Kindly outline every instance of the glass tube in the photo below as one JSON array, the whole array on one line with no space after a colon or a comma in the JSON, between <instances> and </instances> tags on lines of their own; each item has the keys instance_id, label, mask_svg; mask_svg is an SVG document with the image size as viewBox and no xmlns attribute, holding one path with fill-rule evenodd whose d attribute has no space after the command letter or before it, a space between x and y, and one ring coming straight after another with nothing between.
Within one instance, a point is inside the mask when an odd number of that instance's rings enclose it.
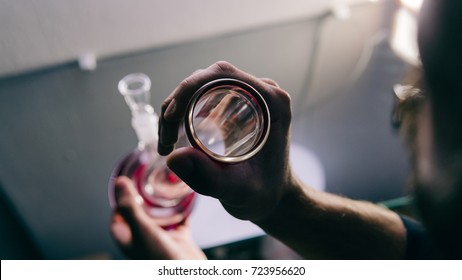
<instances>
[{"instance_id":1,"label":"glass tube","mask_svg":"<svg viewBox=\"0 0 462 280\"><path fill-rule=\"evenodd\" d=\"M223 162L234 163L246 160L255 155L264 145L268 136L270 127L270 117L267 105L260 93L248 84L234 79L219 79L206 84L195 93L189 104L185 122L185 131L191 145L200 149L214 159Z\"/></svg>"}]
</instances>

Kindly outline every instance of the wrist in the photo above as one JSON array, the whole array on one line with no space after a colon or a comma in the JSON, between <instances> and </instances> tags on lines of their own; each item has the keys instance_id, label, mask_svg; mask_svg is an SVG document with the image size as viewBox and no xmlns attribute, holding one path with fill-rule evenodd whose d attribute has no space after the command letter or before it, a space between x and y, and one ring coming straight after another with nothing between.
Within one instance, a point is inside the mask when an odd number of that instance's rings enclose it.
<instances>
[{"instance_id":1,"label":"wrist","mask_svg":"<svg viewBox=\"0 0 462 280\"><path fill-rule=\"evenodd\" d=\"M258 225L264 230L268 232L272 232L280 230L285 231L293 219L296 219L297 216L303 213L305 217L312 212L309 208L315 206L314 199L316 190L313 189L303 184L294 176L290 176L290 178L284 186L279 198L277 202L271 210L264 216L257 220L252 220L252 222Z\"/></svg>"}]
</instances>

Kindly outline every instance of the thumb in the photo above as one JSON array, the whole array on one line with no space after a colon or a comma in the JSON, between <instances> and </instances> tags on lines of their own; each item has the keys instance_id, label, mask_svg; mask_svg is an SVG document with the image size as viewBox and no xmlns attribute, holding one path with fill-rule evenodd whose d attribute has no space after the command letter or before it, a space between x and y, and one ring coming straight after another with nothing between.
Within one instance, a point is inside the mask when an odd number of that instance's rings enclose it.
<instances>
[{"instance_id":1,"label":"thumb","mask_svg":"<svg viewBox=\"0 0 462 280\"><path fill-rule=\"evenodd\" d=\"M213 160L203 153L193 148L183 147L173 151L167 160L168 167L188 185L198 193L217 198L219 198L220 194L219 185L220 187L219 177L223 177L227 171L227 166L222 165Z\"/></svg>"}]
</instances>

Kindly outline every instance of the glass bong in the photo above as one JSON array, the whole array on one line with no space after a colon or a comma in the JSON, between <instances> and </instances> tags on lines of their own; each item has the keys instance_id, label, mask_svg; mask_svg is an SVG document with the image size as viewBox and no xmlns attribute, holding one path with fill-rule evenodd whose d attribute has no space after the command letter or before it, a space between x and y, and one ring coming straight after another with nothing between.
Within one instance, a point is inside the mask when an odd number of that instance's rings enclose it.
<instances>
[{"instance_id":1,"label":"glass bong","mask_svg":"<svg viewBox=\"0 0 462 280\"><path fill-rule=\"evenodd\" d=\"M114 182L117 176L126 176L133 180L135 186L141 198L144 209L159 225L166 229L172 229L185 220L192 210L196 194L166 166L166 158L157 154L158 135L157 137L158 117L150 103L150 93L151 81L145 74L136 73L128 75L121 79L117 88L124 98L132 113L131 124L135 131L138 139L138 146L122 160L113 171L109 183L109 199L112 209L116 207L114 188Z\"/></svg>"}]
</instances>

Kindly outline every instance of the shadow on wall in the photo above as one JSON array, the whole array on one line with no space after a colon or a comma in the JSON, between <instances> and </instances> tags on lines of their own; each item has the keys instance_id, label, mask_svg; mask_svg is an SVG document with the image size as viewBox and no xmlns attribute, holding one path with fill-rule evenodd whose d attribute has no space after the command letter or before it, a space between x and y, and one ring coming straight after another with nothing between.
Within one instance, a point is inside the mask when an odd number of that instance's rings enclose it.
<instances>
[{"instance_id":1,"label":"shadow on wall","mask_svg":"<svg viewBox=\"0 0 462 280\"><path fill-rule=\"evenodd\" d=\"M0 259L4 260L13 259L41 259L43 258L32 240L20 218L19 218L5 192L2 184L0 182Z\"/></svg>"}]
</instances>

